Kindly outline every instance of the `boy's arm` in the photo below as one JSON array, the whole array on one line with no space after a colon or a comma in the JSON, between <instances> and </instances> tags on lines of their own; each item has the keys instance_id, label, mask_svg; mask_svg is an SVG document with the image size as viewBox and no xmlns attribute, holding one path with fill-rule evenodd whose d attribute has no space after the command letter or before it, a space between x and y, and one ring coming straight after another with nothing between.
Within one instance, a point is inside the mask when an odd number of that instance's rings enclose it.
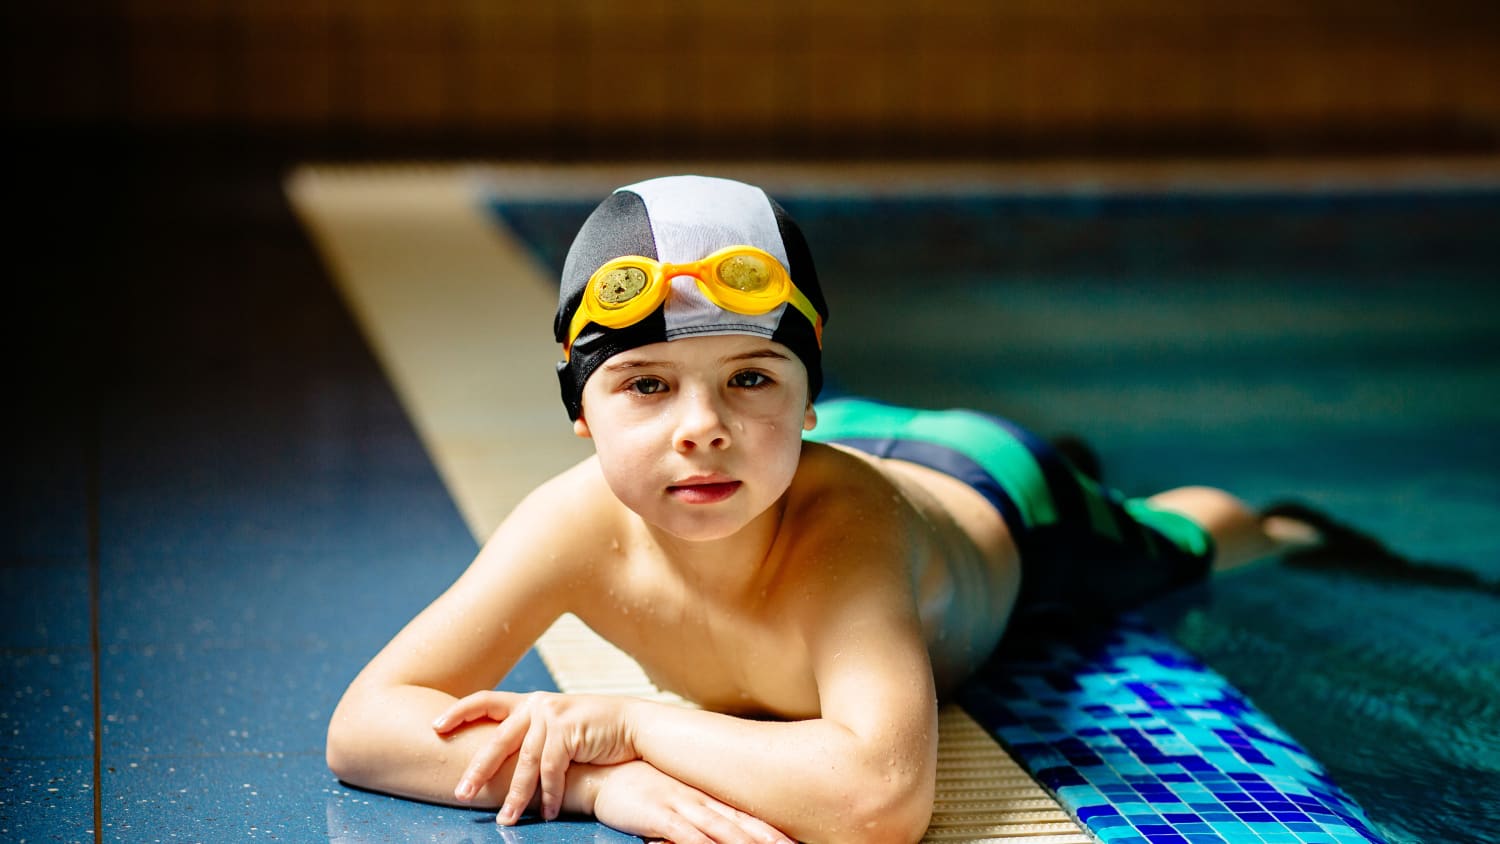
<instances>
[{"instance_id":1,"label":"boy's arm","mask_svg":"<svg viewBox=\"0 0 1500 844\"><path fill-rule=\"evenodd\" d=\"M814 638L810 640L823 717L801 722L763 722L642 702L632 717L636 747L642 758L676 778L740 808L802 841L916 841L930 821L936 775L937 709L932 670L914 607L889 607L887 595L842 601L813 623Z\"/></svg>"},{"instance_id":2,"label":"boy's arm","mask_svg":"<svg viewBox=\"0 0 1500 844\"><path fill-rule=\"evenodd\" d=\"M447 742L433 734L431 722L457 698L479 689L492 689L554 619L567 608L564 563L571 550L562 543L575 533L548 529L558 514L559 483L554 480L526 498L496 531L464 574L378 653L349 686L330 721L327 744L327 763L340 779L362 787L435 802L454 802L453 791L467 763L466 745L478 746L487 730L473 729Z\"/></svg>"},{"instance_id":3,"label":"boy's arm","mask_svg":"<svg viewBox=\"0 0 1500 844\"><path fill-rule=\"evenodd\" d=\"M641 761L612 766L574 765L568 769L566 785L559 808L565 812L592 815L612 827L653 840L757 841L766 844L792 844L771 826L669 776ZM480 751L496 725L480 723L452 733L446 740L412 741L433 733L423 721L429 711L439 710L453 701L451 696L422 687L406 686L390 690L381 700L387 739L374 742L382 757L367 757L368 777L339 777L367 788L426 801L479 808L495 808L501 805L516 759L507 760L498 778L465 801L456 800L452 790L469 758ZM411 755L406 761L396 757L403 753ZM410 765L411 760L425 760L422 764ZM531 811L541 810L534 800Z\"/></svg>"},{"instance_id":4,"label":"boy's arm","mask_svg":"<svg viewBox=\"0 0 1500 844\"><path fill-rule=\"evenodd\" d=\"M497 725L481 722L452 732L442 740L431 731L429 712L442 710L454 701L450 695L420 686L399 686L374 700L382 726L368 753L362 756L363 775L340 774L340 778L366 788L427 801L476 808L499 808L517 760L507 759L496 779L462 802L454 797L454 787L469 759L483 749ZM607 766L576 764L569 768L558 810L594 816L614 828L652 840L756 841L765 844L791 844L790 840L769 825L667 775L643 761ZM540 814L540 791L529 809Z\"/></svg>"},{"instance_id":5,"label":"boy's arm","mask_svg":"<svg viewBox=\"0 0 1500 844\"><path fill-rule=\"evenodd\" d=\"M473 761L464 778L494 789L511 784L500 820L512 823L537 792L538 780L554 796L570 761L595 759L602 746L608 759L641 758L665 773L805 841L912 841L920 837L930 817L936 765L936 694L929 660L905 566L887 558L906 544L873 529L860 537L840 536L826 548L797 555L825 570L804 574L819 586L782 617L802 630L819 690L821 718L794 722L757 721L638 700L546 695L475 694L451 710L443 729L476 717L507 722ZM495 769L502 759L509 767L497 775ZM522 773L511 777L519 758Z\"/></svg>"}]
</instances>

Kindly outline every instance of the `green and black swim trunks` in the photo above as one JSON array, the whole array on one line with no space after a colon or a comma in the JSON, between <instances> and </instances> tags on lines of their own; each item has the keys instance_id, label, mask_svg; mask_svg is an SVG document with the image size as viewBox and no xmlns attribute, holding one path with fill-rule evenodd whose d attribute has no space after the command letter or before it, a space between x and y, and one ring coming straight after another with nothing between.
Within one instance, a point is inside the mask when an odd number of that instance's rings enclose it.
<instances>
[{"instance_id":1,"label":"green and black swim trunks","mask_svg":"<svg viewBox=\"0 0 1500 844\"><path fill-rule=\"evenodd\" d=\"M1016 543L1022 564L1022 585L1015 615L1019 618L1061 610L1093 613L1122 611L1205 576L1213 558L1213 543L1207 532L1187 517L1150 506L1144 499L1130 498L1083 475L1044 439L1004 419L970 410L917 410L855 398L836 398L817 404L818 426L804 437L811 441L841 444L875 456L906 460L945 473L971 486L997 509Z\"/></svg>"}]
</instances>

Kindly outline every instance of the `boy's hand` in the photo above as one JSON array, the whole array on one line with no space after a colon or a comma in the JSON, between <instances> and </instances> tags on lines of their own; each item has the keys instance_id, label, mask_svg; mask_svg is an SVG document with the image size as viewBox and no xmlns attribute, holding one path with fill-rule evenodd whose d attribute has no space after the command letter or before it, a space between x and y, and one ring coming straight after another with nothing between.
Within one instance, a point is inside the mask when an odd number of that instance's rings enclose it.
<instances>
[{"instance_id":1,"label":"boy's hand","mask_svg":"<svg viewBox=\"0 0 1500 844\"><path fill-rule=\"evenodd\" d=\"M505 761L513 755L517 761L497 821L506 825L514 824L530 804L540 781L541 789L540 813L545 820L559 815L566 785L566 770L574 762L611 766L638 758L626 713L628 698L538 692L523 694L482 690L458 700L434 721L433 727L441 736L477 719L499 722L489 740L471 761L454 792L455 799L467 802L498 774Z\"/></svg>"},{"instance_id":2,"label":"boy's hand","mask_svg":"<svg viewBox=\"0 0 1500 844\"><path fill-rule=\"evenodd\" d=\"M665 774L645 762L631 762L604 770L593 804L593 815L601 822L613 828L651 840L686 842L710 841L716 844L793 844L792 840L769 825Z\"/></svg>"}]
</instances>

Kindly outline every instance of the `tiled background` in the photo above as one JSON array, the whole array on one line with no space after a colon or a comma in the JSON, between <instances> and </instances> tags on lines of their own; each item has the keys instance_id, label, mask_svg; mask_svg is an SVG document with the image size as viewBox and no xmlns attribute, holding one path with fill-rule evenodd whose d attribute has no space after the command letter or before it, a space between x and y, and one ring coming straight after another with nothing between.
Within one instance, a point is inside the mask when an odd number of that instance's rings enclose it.
<instances>
[{"instance_id":1,"label":"tiled background","mask_svg":"<svg viewBox=\"0 0 1500 844\"><path fill-rule=\"evenodd\" d=\"M1456 0L1420 4L1277 0L1184 4L1170 0L1111 0L1091 3L819 0L764 3L583 0L439 3L399 0L280 3L126 0L112 3L9 4L0 32L15 84L8 89L7 115L25 123L127 125L146 129L239 126L268 132L425 131L478 134L494 149L527 156L716 153L775 155L1077 153L1324 151L1495 149L1500 100L1496 78L1500 28L1493 5Z\"/></svg>"}]
</instances>

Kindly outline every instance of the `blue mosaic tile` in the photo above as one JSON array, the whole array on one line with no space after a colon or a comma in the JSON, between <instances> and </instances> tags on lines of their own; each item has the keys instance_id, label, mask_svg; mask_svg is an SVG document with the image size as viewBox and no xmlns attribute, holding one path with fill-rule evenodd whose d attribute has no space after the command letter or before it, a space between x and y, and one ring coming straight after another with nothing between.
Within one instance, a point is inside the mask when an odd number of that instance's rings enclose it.
<instances>
[{"instance_id":1,"label":"blue mosaic tile","mask_svg":"<svg viewBox=\"0 0 1500 844\"><path fill-rule=\"evenodd\" d=\"M1293 844L1297 842L1384 844L1359 807L1339 789L1319 763L1224 679L1137 617L1125 617L1111 626L1009 642L984 674L964 688L960 702L1103 844Z\"/></svg>"}]
</instances>

